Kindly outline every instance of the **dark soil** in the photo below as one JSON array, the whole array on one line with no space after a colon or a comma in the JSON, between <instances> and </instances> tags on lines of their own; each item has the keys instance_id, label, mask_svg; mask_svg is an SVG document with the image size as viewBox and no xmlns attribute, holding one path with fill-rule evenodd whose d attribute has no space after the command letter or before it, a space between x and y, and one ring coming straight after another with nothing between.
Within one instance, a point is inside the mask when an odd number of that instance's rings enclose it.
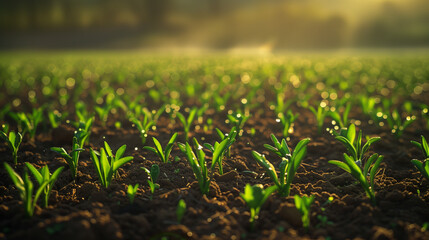
<instances>
[{"instance_id":1,"label":"dark soil","mask_svg":"<svg viewBox=\"0 0 429 240\"><path fill-rule=\"evenodd\" d=\"M420 151L411 144L410 140L420 141L420 135L429 136L429 132L420 130L423 123L417 121L406 130L402 138L396 139L389 133L389 129L371 125L357 113L352 113L351 118L361 119L364 136L380 136L382 140L371 147L370 151L384 155L385 159L376 178L376 194L378 205L373 206L358 183L347 173L327 161L331 159L340 159L345 148L327 132L318 135L313 115L308 111L301 109L289 145L292 149L302 138L311 137L307 154L292 184L291 197L283 198L274 193L263 206L254 231L250 230L248 208L240 196L246 183L269 186L273 183L252 157L251 149L265 154L276 167L281 160L263 148L263 143L271 143L269 135L274 132L281 138L280 124L275 122L274 113L267 109L264 115L254 114L245 125L245 132L231 148L231 157L224 160L224 175L215 175L209 194L205 196L201 194L192 171L184 155L175 146L169 163L162 163L155 154L142 149L141 141L137 130L129 124L124 124L121 130L114 128L112 119L104 128L97 121L93 127L89 145L80 157L77 180L73 182L65 160L48 148L55 146L70 149L73 129L65 125L51 132L44 132L37 135L35 143L24 140L19 151L17 171L21 174L27 161L38 167L48 164L51 171L61 166L67 166L56 183L47 209L36 207L35 216L29 219L25 216L18 192L2 166L0 170L0 239L186 239L382 239L429 239L429 231L423 228L429 221L429 184L409 161L414 158L422 158ZM126 155L134 156L134 160L119 169L119 177L114 179L110 187L105 190L99 183L98 178L89 156L89 147L99 149L105 139L114 150L126 143L127 147ZM157 125L157 131L150 131L147 145L153 145L151 136L156 136L164 147L173 132L179 131L179 141L184 142L181 123L172 124L167 115L162 115ZM295 208L292 195L315 195L315 201L311 208L311 227L306 231L301 225L300 216ZM161 172L159 181L160 189L156 190L152 198L147 182L148 176L140 167L149 167L153 164L159 164ZM190 132L200 141L212 143L219 140L214 130L204 132L202 128ZM185 199L187 210L181 223L176 223L176 207L180 199ZM140 184L134 204L129 204L126 192L128 184ZM11 155L5 143L0 142L0 158L4 162L12 163ZM226 132L229 128L224 122L224 116L213 116L214 126ZM249 133L252 127L257 131L253 137ZM327 216L327 222L320 221L321 216ZM326 204L329 197L334 197L333 202ZM328 118L324 127L329 126ZM181 160L175 161L177 155Z\"/></svg>"}]
</instances>

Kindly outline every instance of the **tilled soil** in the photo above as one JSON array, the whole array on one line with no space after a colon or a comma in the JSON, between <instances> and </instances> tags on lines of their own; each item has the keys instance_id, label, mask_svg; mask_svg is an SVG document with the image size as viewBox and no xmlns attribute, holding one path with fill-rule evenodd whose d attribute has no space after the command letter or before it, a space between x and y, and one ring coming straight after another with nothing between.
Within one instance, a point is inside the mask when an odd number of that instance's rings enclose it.
<instances>
[{"instance_id":1,"label":"tilled soil","mask_svg":"<svg viewBox=\"0 0 429 240\"><path fill-rule=\"evenodd\" d=\"M383 139L371 147L370 152L376 152L385 156L376 180L376 194L378 205L373 206L358 183L347 173L327 161L333 159L340 159L346 148L326 131L318 136L313 115L307 110L301 110L289 143L292 148L303 138L311 137L307 154L293 181L290 197L284 198L274 193L263 205L254 231L250 230L248 208L240 195L246 184L263 184L266 188L273 183L252 157L252 149L262 153L277 167L281 160L263 147L264 143L271 144L269 134L274 133L281 138L280 124L275 121L274 113L268 109L262 114L254 114L245 125L245 132L231 148L231 156L223 161L225 175L215 174L208 196L201 194L192 171L185 157L175 144L169 163L162 163L154 153L143 150L138 131L129 124L123 124L123 129L115 129L111 120L104 128L96 121L90 137L90 144L80 156L78 178L73 182L65 160L48 148L56 146L70 150L73 128L66 125L52 131L39 133L34 143L24 140L19 151L17 171L21 174L27 161L38 167L48 164L51 171L61 166L67 166L56 183L47 209L36 207L35 215L30 219L25 216L19 195L4 169L0 168L0 239L204 239L378 239L429 239L429 231L425 229L429 221L429 184L409 161L414 158L422 158L420 151L411 144L410 140L420 141L420 135L429 136L429 132L422 127L422 122L414 122L399 140L394 138L386 127L372 126L362 119L363 136L379 136ZM119 177L115 179L107 190L101 186L89 155L89 148L99 149L105 139L114 150L124 144L128 145L125 156L130 155L135 159L119 169ZM157 137L164 146L174 132L179 132L178 141L184 142L183 130L179 122L172 124L167 115L162 115L155 131L150 131L147 145L153 145L151 136ZM315 195L315 201L311 208L311 227L306 231L301 225L300 216L294 205L293 197L297 195ZM161 172L159 182L160 187L152 197L147 182L148 176L140 167L149 167L153 164L159 164ZM213 143L219 140L214 130L204 131L200 128L189 133L201 142ZM187 209L181 224L176 221L176 207L180 199L185 199ZM126 192L128 184L140 184L134 204L129 204ZM12 163L11 155L5 143L0 142L0 159L5 162ZM230 127L225 124L223 116L212 116L215 126L226 132ZM351 118L360 119L361 115L352 113ZM256 130L253 136L249 134L251 127ZM333 201L329 204L328 197L333 197ZM330 126L328 118L324 126Z\"/></svg>"}]
</instances>

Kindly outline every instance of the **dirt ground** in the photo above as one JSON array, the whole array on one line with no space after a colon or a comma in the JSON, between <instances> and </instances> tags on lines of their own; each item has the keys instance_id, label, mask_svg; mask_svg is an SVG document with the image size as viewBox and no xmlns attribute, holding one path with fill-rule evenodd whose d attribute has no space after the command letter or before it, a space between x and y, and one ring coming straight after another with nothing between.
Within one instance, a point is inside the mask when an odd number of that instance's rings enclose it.
<instances>
[{"instance_id":1,"label":"dirt ground","mask_svg":"<svg viewBox=\"0 0 429 240\"><path fill-rule=\"evenodd\" d=\"M283 198L274 193L263 206L254 231L249 230L249 210L240 195L247 183L254 184L261 183L266 187L273 185L268 176L252 157L251 150L266 154L268 159L277 167L281 160L262 147L264 143L271 144L269 134L274 133L281 138L281 128L272 111L266 109L263 114L254 114L244 126L245 134L231 147L231 157L224 159L224 175L215 175L208 197L201 194L192 171L185 157L175 144L169 163L162 163L154 153L143 150L138 131L124 120L121 130L114 128L115 116L111 116L106 127L101 127L100 122L95 122L90 139L90 144L80 156L78 177L74 183L65 160L48 148L56 146L70 150L73 128L64 124L58 129L42 132L37 135L35 143L24 140L19 151L17 171L21 173L26 161L38 167L48 164L51 171L61 166L67 166L56 183L47 209L36 207L35 216L31 218L25 217L19 196L4 168L0 168L0 239L175 239L399 239L429 239L429 230L425 229L429 221L429 184L409 161L414 158L421 159L422 153L411 144L410 140L420 141L420 135L429 136L420 120L414 122L399 140L390 135L388 128L370 125L357 110L352 112L350 118L361 119L364 136L380 136L382 140L372 146L370 150L385 156L376 180L377 207L372 205L360 186L349 174L327 162L332 159L341 159L342 153L346 151L342 144L326 131L318 135L313 115L307 110L299 109L300 114L288 145L293 148L302 138L311 137L307 154L294 179L291 189L291 197ZM130 155L135 159L119 169L119 177L115 179L107 190L101 186L89 155L89 148L99 149L105 139L114 150L124 144L128 145L125 156ZM178 121L173 125L166 113L159 120L156 131L150 131L147 145L154 146L150 136L156 136L164 146L174 132L179 132L178 142L184 142L182 127ZM294 194L315 196L315 201L311 208L311 226L307 231L301 226L300 217L293 203ZM148 176L140 167L149 167L153 164L159 164L161 173L159 180L160 189L156 190L152 198L147 182ZM190 132L201 142L214 143L218 139L214 130L205 131L201 128ZM176 220L176 207L180 199L184 199L187 205L186 213L180 225ZM140 183L134 204L129 204L126 193L127 185ZM225 123L226 115L211 115L215 126L225 132L230 129ZM4 162L12 163L11 155L5 143L0 142L0 159ZM256 130L254 137L247 132L252 128ZM329 126L330 120L326 119L325 127ZM331 203L327 202L330 196L334 199Z\"/></svg>"}]
</instances>

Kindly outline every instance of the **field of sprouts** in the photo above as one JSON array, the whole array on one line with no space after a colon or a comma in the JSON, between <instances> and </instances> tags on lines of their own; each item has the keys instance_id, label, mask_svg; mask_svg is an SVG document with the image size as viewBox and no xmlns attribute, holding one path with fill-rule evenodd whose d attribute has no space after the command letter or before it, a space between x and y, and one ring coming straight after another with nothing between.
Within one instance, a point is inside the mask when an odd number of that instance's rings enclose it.
<instances>
[{"instance_id":1,"label":"field of sprouts","mask_svg":"<svg viewBox=\"0 0 429 240\"><path fill-rule=\"evenodd\" d=\"M3 53L0 57L0 239L322 239L429 239L429 131L429 57L392 55L354 57L321 55L304 57L279 55L267 56L231 56L224 54L185 56L156 54L120 53L82 53L60 55L44 54Z\"/></svg>"}]
</instances>

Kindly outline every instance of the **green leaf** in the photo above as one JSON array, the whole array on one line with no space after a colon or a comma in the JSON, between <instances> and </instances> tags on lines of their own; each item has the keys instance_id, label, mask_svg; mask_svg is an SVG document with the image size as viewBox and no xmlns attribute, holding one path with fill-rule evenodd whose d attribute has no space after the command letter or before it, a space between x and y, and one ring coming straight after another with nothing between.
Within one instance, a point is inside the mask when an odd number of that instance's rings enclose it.
<instances>
[{"instance_id":1,"label":"green leaf","mask_svg":"<svg viewBox=\"0 0 429 240\"><path fill-rule=\"evenodd\" d=\"M350 168L346 163L336 160L329 160L328 163L333 164L339 167L349 173L351 173L351 169Z\"/></svg>"},{"instance_id":2,"label":"green leaf","mask_svg":"<svg viewBox=\"0 0 429 240\"><path fill-rule=\"evenodd\" d=\"M355 139L356 133L355 125L354 124L350 124L350 125L347 131L347 138L352 145L353 145Z\"/></svg>"},{"instance_id":3,"label":"green leaf","mask_svg":"<svg viewBox=\"0 0 429 240\"><path fill-rule=\"evenodd\" d=\"M118 160L113 163L113 172L116 172L118 168L119 168L126 163L131 161L132 159L133 161L133 157L131 156L126 156L128 157L124 157Z\"/></svg>"},{"instance_id":4,"label":"green leaf","mask_svg":"<svg viewBox=\"0 0 429 240\"><path fill-rule=\"evenodd\" d=\"M43 180L44 180L42 174L31 164L27 162L25 162L25 164L30 171L36 179L36 181L40 184L38 185L42 184Z\"/></svg>"},{"instance_id":5,"label":"green leaf","mask_svg":"<svg viewBox=\"0 0 429 240\"><path fill-rule=\"evenodd\" d=\"M373 190L374 186L374 179L377 172L380 164L384 157L381 154L376 161L371 169L370 174L370 182L372 191L375 191Z\"/></svg>"},{"instance_id":6,"label":"green leaf","mask_svg":"<svg viewBox=\"0 0 429 240\"><path fill-rule=\"evenodd\" d=\"M123 154L124 154L126 149L126 145L122 145L116 152L115 157L115 161L116 161L122 158Z\"/></svg>"},{"instance_id":7,"label":"green leaf","mask_svg":"<svg viewBox=\"0 0 429 240\"><path fill-rule=\"evenodd\" d=\"M159 166L157 164L153 164L151 167L150 173L152 181L155 182L157 182L160 172Z\"/></svg>"}]
</instances>

